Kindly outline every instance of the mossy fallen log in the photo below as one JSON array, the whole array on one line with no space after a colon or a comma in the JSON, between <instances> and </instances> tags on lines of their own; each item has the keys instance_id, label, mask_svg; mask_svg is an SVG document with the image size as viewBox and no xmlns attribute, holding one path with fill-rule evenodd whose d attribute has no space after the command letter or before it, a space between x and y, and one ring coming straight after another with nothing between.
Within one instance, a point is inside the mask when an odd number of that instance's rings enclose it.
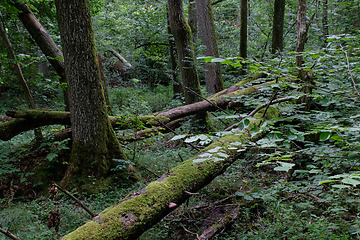
<instances>
[{"instance_id":1,"label":"mossy fallen log","mask_svg":"<svg viewBox=\"0 0 360 240\"><path fill-rule=\"evenodd\" d=\"M160 126L181 118L195 114L202 111L215 111L219 109L230 108L238 106L237 102L232 104L232 100L237 97L243 95L249 95L255 92L260 88L274 82L272 81L263 83L247 87L243 87L251 80L247 79L235 85L216 94L215 94L203 101L191 104L152 114L138 116L134 118L122 117L114 117L110 116L110 121L114 128L121 129L127 129L138 126L139 124L147 127ZM22 132L34 129L38 127L57 124L70 125L70 116L69 112L57 111L29 110L21 110L19 111L8 111L6 114L11 117L16 119L0 124L0 140L8 140Z\"/></svg>"},{"instance_id":2,"label":"mossy fallen log","mask_svg":"<svg viewBox=\"0 0 360 240\"><path fill-rule=\"evenodd\" d=\"M159 221L178 206L188 199L192 193L196 192L211 182L217 176L224 172L233 162L242 157L246 150L244 143L250 139L249 132L255 124L259 124L259 120L253 120L246 130L222 137L220 140L212 144L194 157L182 163L176 167L170 170L168 174L151 183L145 188L131 195L113 206L106 209L93 219L69 234L61 238L64 240L89 239L135 239ZM261 137L261 133L254 135L252 141ZM274 116L274 110L270 112Z\"/></svg>"}]
</instances>

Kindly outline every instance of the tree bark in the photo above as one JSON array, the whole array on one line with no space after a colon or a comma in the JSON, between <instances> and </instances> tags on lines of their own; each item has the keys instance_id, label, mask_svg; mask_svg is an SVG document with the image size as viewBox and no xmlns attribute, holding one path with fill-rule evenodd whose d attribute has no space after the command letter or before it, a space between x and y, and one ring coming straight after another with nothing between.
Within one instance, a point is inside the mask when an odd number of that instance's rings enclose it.
<instances>
[{"instance_id":1,"label":"tree bark","mask_svg":"<svg viewBox=\"0 0 360 240\"><path fill-rule=\"evenodd\" d=\"M190 27L194 42L196 42L197 37L198 33L198 20L196 10L196 1L194 0L189 0L188 11L188 23Z\"/></svg>"},{"instance_id":2,"label":"tree bark","mask_svg":"<svg viewBox=\"0 0 360 240\"><path fill-rule=\"evenodd\" d=\"M214 19L212 11L211 0L196 0L196 13L198 21L199 37L202 43L205 47L203 54L206 56L219 57L219 51L216 37ZM220 63L205 63L205 77L207 93L210 95L220 91L224 89L223 78L222 79L221 68Z\"/></svg>"},{"instance_id":3,"label":"tree bark","mask_svg":"<svg viewBox=\"0 0 360 240\"><path fill-rule=\"evenodd\" d=\"M183 118L187 116L193 115L200 111L215 111L227 107L232 108L238 106L236 103L232 103L232 97L235 97L243 95L249 95L265 85L272 83L273 82L267 82L262 84L251 86L246 88L242 88L243 85L251 81L254 78L248 78L231 87L215 94L203 101L179 107L165 111L148 115L142 115L135 118L120 119L116 117L110 117L110 121L113 127L120 129L128 129L135 121L141 121L144 126L152 127L155 126L162 126L175 120ZM57 124L70 125L70 113L57 111L42 111L11 111L7 112L7 115L16 119L0 124L0 139L5 141L10 139L20 133L26 131L42 126ZM263 77L266 75L259 75L259 77Z\"/></svg>"},{"instance_id":4,"label":"tree bark","mask_svg":"<svg viewBox=\"0 0 360 240\"><path fill-rule=\"evenodd\" d=\"M307 32L306 17L306 0L299 0L298 14L297 21L297 43L295 53L296 51L296 66L300 68L301 67L302 67L304 63L303 56L302 52L304 51L304 47L305 45Z\"/></svg>"},{"instance_id":5,"label":"tree bark","mask_svg":"<svg viewBox=\"0 0 360 240\"><path fill-rule=\"evenodd\" d=\"M172 34L173 34L177 50L179 64L182 83L184 90L185 104L189 104L197 102L202 100L202 94L200 88L200 84L198 75L195 63L195 59L193 47L193 40L190 27L185 18L183 10L183 5L181 0L168 0L168 5L169 21ZM206 131L210 128L208 120L208 116L206 112L198 112L194 117L192 123L192 128L201 131Z\"/></svg>"},{"instance_id":6,"label":"tree bark","mask_svg":"<svg viewBox=\"0 0 360 240\"><path fill-rule=\"evenodd\" d=\"M271 53L274 54L278 51L281 52L283 49L283 31L284 25L285 5L285 0L275 0L274 5L273 25L272 34L272 42Z\"/></svg>"},{"instance_id":7,"label":"tree bark","mask_svg":"<svg viewBox=\"0 0 360 240\"><path fill-rule=\"evenodd\" d=\"M247 57L247 28L248 8L248 1L246 0L241 0L240 3L240 57L245 60ZM245 63L240 70L240 74L243 75L247 74L246 73L245 66Z\"/></svg>"},{"instance_id":8,"label":"tree bark","mask_svg":"<svg viewBox=\"0 0 360 240\"><path fill-rule=\"evenodd\" d=\"M245 150L239 143L250 137L244 132L240 132L239 135L226 136L211 145L198 155L184 162L156 181L151 183L145 188L137 192L122 200L113 206L105 210L92 220L71 233L63 237L62 240L69 239L135 239L184 202L192 195L188 192L196 192L211 182L217 176L224 172L233 162L242 157ZM247 129L250 130L254 125L259 123L258 119L253 121ZM258 134L252 139L254 140L259 138L262 134Z\"/></svg>"},{"instance_id":9,"label":"tree bark","mask_svg":"<svg viewBox=\"0 0 360 240\"><path fill-rule=\"evenodd\" d=\"M70 109L70 117L72 129L72 152L69 166L61 183L64 186L76 184L79 188L82 181L86 182L87 176L94 176L100 179L106 177L114 163L111 159L127 159L117 139L111 125L107 114L105 100L101 81L93 28L90 13L90 9L88 0L56 0L56 8L65 62L66 77L68 82ZM74 183L75 178L78 182Z\"/></svg>"}]
</instances>

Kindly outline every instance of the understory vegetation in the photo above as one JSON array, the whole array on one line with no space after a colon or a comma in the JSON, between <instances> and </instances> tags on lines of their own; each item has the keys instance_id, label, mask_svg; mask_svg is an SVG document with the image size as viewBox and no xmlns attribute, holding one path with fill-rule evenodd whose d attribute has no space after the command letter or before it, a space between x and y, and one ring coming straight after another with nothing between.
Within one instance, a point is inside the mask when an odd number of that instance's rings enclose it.
<instances>
[{"instance_id":1,"label":"understory vegetation","mask_svg":"<svg viewBox=\"0 0 360 240\"><path fill-rule=\"evenodd\" d=\"M252 1L249 28L249 57L246 61L247 75L242 76L237 73L244 63L238 56L238 1L228 0L213 6L221 58L201 57L199 48L197 64L203 80L203 62L221 62L225 86L229 87L250 76L262 73L267 76L248 83L244 87L272 81L251 95L234 97L230 100L237 107L212 112L209 117L215 131L203 133L194 132L189 122L176 129L131 142L121 142L129 160L115 159L119 164L110 171L122 171L128 163L133 166L140 180L132 185L121 183L101 186L98 193L90 194L74 188L70 192L96 214L146 186L223 136L235 134L249 126L251 112L260 105L282 98L289 98L289 101L269 105L262 111L278 110L278 117L262 121L262 125L256 125L247 133L250 137L261 132L261 140L244 142L245 157L237 160L222 174L180 206L143 234L139 239L197 239L206 229L224 219L231 219L229 224L213 239L360 239L360 145L360 106L359 102L360 72L360 36L358 15L348 14L346 21L341 14L350 9L355 12L358 6L355 1L342 1L340 6L332 6L329 17L333 25L332 33L324 40L321 31L321 13L317 12L319 0L309 3L309 16L315 14L304 53L304 70L313 77L310 111L299 101L304 95L301 90L305 83L298 79L298 69L295 64L296 29L292 26L296 20L296 1L287 1L285 49L280 55L270 55L269 50L270 29L272 2ZM91 1L99 53L105 56L103 64L107 83L112 116L135 117L185 105L182 96L173 96L171 81L171 65L168 60L166 17L166 4L153 0L141 4L134 1ZM41 127L42 139L38 141L33 131L25 132L7 141L0 141L0 228L7 230L21 239L56 239L71 232L92 218L82 207L61 190L52 190L52 183L60 181L69 163L71 139L55 139L54 134L65 129L63 125ZM21 29L10 33L18 49L27 53L18 57L39 109L64 110L62 87L53 71L42 75L32 63L43 60L29 36ZM5 116L7 111L29 108L14 81L5 50L0 51L1 62L0 83L0 115ZM115 48L134 65L125 76L112 68L114 60L107 52ZM34 6L48 14L42 17L55 40L59 41L54 8L40 9L40 1L34 1ZM135 124L131 130L114 130L119 137L140 131L144 126ZM60 223L51 225L50 213L59 211ZM14 17L7 16L10 26L17 25ZM95 177L89 175L89 183L95 183ZM0 235L0 240L8 238L4 235ZM28 36L22 43L22 35ZM240 122L236 127L224 130ZM201 88L206 97L205 87Z\"/></svg>"}]
</instances>

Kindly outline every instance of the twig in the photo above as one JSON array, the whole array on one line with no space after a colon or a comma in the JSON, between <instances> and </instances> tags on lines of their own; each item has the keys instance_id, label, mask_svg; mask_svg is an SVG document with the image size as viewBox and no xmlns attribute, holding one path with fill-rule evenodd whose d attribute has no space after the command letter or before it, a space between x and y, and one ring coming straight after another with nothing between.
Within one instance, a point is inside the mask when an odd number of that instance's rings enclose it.
<instances>
[{"instance_id":1,"label":"twig","mask_svg":"<svg viewBox=\"0 0 360 240\"><path fill-rule=\"evenodd\" d=\"M186 229L184 225L181 224L181 225L185 231L194 235L196 235L197 239L200 240L199 235L196 233L189 231L191 230Z\"/></svg>"},{"instance_id":2,"label":"twig","mask_svg":"<svg viewBox=\"0 0 360 240\"><path fill-rule=\"evenodd\" d=\"M277 99L263 104L262 104L256 108L248 115L239 122L225 129L225 131L228 131L236 127L243 122L248 118L254 115L260 110L265 107L268 106L269 103L274 104L282 102L289 101L295 99L292 97L286 97L284 98Z\"/></svg>"},{"instance_id":3,"label":"twig","mask_svg":"<svg viewBox=\"0 0 360 240\"><path fill-rule=\"evenodd\" d=\"M63 192L70 197L75 201L85 210L93 217L97 216L95 215L97 214L95 214L85 205L78 199L66 190L62 188L62 187L55 183L53 183L53 185Z\"/></svg>"},{"instance_id":4,"label":"twig","mask_svg":"<svg viewBox=\"0 0 360 240\"><path fill-rule=\"evenodd\" d=\"M0 232L4 234L6 236L12 239L16 240L20 240L21 239L17 237L7 230L5 230L1 228L0 227Z\"/></svg>"},{"instance_id":5,"label":"twig","mask_svg":"<svg viewBox=\"0 0 360 240\"><path fill-rule=\"evenodd\" d=\"M350 69L350 65L348 56L347 52L346 52L341 44L340 43L341 51L345 52L344 53L347 61L347 68L350 75L350 77L353 83L353 86L355 90L356 91L358 96L360 97L360 94L356 87L356 85L355 81L353 77L353 75Z\"/></svg>"}]
</instances>

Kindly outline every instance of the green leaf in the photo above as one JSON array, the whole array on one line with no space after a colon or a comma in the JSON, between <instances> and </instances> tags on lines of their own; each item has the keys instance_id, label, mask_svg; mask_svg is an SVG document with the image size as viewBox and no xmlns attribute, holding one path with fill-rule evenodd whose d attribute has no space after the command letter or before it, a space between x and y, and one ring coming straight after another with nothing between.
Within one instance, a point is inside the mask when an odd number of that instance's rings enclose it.
<instances>
[{"instance_id":1,"label":"green leaf","mask_svg":"<svg viewBox=\"0 0 360 240\"><path fill-rule=\"evenodd\" d=\"M357 180L350 178L345 178L341 180L342 183L349 184L353 186L356 186L360 184L360 181L358 180Z\"/></svg>"},{"instance_id":2,"label":"green leaf","mask_svg":"<svg viewBox=\"0 0 360 240\"><path fill-rule=\"evenodd\" d=\"M245 195L244 198L245 199L251 201L255 199L253 197L249 195Z\"/></svg>"},{"instance_id":3,"label":"green leaf","mask_svg":"<svg viewBox=\"0 0 360 240\"><path fill-rule=\"evenodd\" d=\"M320 141L324 141L328 140L331 136L331 132L321 132L319 139Z\"/></svg>"}]
</instances>

